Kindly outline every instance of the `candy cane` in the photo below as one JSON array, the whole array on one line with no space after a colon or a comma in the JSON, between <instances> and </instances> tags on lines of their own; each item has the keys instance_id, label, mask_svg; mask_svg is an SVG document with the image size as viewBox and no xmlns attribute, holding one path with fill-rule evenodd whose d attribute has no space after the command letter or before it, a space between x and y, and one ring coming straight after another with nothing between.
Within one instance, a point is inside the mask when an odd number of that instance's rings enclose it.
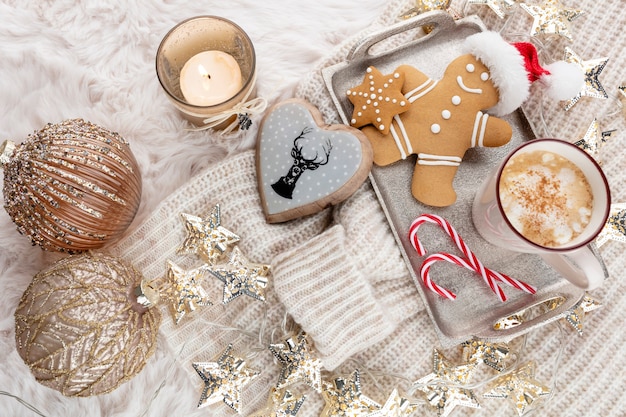
<instances>
[{"instance_id":1,"label":"candy cane","mask_svg":"<svg viewBox=\"0 0 626 417\"><path fill-rule=\"evenodd\" d=\"M430 268L435 262L442 261L450 262L474 271L482 276L484 280L501 301L505 301L506 297L504 293L495 281L499 281L507 284L515 288L526 292L532 294L536 293L536 288L524 282L485 267L470 249L449 222L440 216L429 214L425 214L416 218L411 225L409 231L409 240L419 255L424 256L427 252L419 240L417 234L417 230L421 224L428 222L436 224L442 228L454 241L457 246L463 253L466 257L461 257L445 253L440 253L432 255L426 258L423 263L420 270L420 275L426 286L442 296L451 299L455 299L456 295L452 292L435 284L430 277Z\"/></svg>"},{"instance_id":2,"label":"candy cane","mask_svg":"<svg viewBox=\"0 0 626 417\"><path fill-rule=\"evenodd\" d=\"M473 265L469 263L466 259L458 256L445 253L437 253L427 257L424 261L420 270L420 275L423 281L426 283L430 282L432 284L425 284L430 288L439 287L434 291L441 295L446 296L445 293L451 294L455 297L446 297L452 299L456 298L455 294L448 290L440 287L433 283L430 277L430 267L435 263L441 261L446 261L464 267L469 270L476 271ZM502 302L506 300L506 296L502 290L497 284L492 271L488 268L484 268L484 274L481 274L487 284Z\"/></svg>"}]
</instances>

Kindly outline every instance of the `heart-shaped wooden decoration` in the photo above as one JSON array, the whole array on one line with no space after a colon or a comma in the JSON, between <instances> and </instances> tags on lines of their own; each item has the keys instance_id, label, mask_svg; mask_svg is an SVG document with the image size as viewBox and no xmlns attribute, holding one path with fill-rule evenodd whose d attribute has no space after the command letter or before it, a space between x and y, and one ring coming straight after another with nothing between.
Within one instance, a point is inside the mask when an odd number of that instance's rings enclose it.
<instances>
[{"instance_id":1,"label":"heart-shaped wooden decoration","mask_svg":"<svg viewBox=\"0 0 626 417\"><path fill-rule=\"evenodd\" d=\"M290 99L277 104L269 109L261 124L257 146L257 172L260 196L266 218L269 223L278 223L318 212L327 207L343 201L353 194L367 177L372 166L373 154L369 141L361 131L346 125L325 125L318 109L306 101L299 99Z\"/></svg>"}]
</instances>

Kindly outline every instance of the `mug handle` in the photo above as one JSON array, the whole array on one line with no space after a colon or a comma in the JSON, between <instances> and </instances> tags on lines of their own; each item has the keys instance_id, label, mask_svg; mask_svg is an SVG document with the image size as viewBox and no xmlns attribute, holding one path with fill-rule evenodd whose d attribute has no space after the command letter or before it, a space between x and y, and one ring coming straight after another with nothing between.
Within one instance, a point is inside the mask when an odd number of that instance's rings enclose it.
<instances>
[{"instance_id":1,"label":"mug handle","mask_svg":"<svg viewBox=\"0 0 626 417\"><path fill-rule=\"evenodd\" d=\"M541 258L549 265L555 269L566 279L576 286L586 290L592 290L601 286L608 274L606 267L603 263L589 246L584 246L568 253L544 253L540 254Z\"/></svg>"}]
</instances>

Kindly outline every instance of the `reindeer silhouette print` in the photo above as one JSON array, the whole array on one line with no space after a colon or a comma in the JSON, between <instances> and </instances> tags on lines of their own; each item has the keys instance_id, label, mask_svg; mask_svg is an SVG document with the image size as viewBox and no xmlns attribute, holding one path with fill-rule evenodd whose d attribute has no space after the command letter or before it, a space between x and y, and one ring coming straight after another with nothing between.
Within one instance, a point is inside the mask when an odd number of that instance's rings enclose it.
<instances>
[{"instance_id":1,"label":"reindeer silhouette print","mask_svg":"<svg viewBox=\"0 0 626 417\"><path fill-rule=\"evenodd\" d=\"M291 200L297 182L301 175L307 170L315 170L329 162L329 158L332 147L331 139L307 136L313 129L309 127L305 127L298 136L294 139L291 151L291 155L293 159L293 163L285 176L280 177L280 179L271 185L272 189L280 196Z\"/></svg>"}]
</instances>

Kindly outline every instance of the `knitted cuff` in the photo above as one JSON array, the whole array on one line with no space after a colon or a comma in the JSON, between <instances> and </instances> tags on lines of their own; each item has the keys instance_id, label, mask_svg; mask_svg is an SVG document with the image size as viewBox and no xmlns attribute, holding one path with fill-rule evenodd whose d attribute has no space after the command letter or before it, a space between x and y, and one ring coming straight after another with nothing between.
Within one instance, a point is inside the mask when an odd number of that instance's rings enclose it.
<instances>
[{"instance_id":1,"label":"knitted cuff","mask_svg":"<svg viewBox=\"0 0 626 417\"><path fill-rule=\"evenodd\" d=\"M387 219L370 183L366 182L348 199L336 208L334 212L334 222L342 225L344 229L347 243L345 248L346 256L352 259L357 269L364 272L370 285L376 289L376 295L380 303L385 306L386 312L397 320L403 320L424 309L424 305L399 248L395 237L391 230Z\"/></svg>"},{"instance_id":2,"label":"knitted cuff","mask_svg":"<svg viewBox=\"0 0 626 417\"><path fill-rule=\"evenodd\" d=\"M330 370L334 369L350 356L382 340L396 328L399 318L390 312L370 283L367 275L357 268L353 258L346 250L346 236L344 228L340 225L336 225L301 246L276 257L272 266L275 290L278 297L294 320L311 336L325 367Z\"/></svg>"}]
</instances>

